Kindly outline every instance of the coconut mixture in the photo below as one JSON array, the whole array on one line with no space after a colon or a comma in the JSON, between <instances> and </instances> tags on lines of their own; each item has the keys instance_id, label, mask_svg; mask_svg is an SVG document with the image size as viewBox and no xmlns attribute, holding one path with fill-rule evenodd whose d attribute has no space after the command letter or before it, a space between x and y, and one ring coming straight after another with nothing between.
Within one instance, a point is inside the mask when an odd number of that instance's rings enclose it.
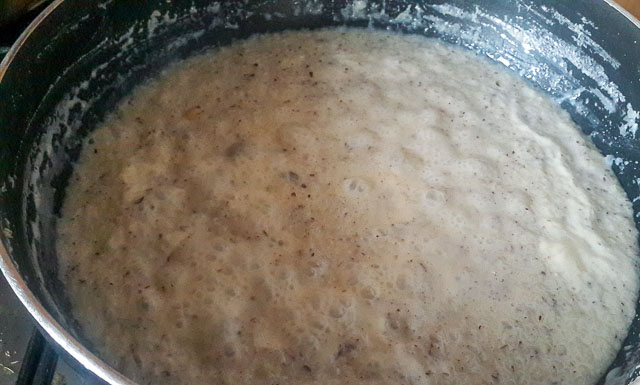
<instances>
[{"instance_id":1,"label":"coconut mixture","mask_svg":"<svg viewBox=\"0 0 640 385\"><path fill-rule=\"evenodd\" d=\"M61 276L84 334L102 358L142 384L385 384L592 384L601 376L620 347L633 316L638 285L635 260L638 251L631 206L604 160L566 115L546 97L506 71L457 48L426 39L381 32L335 29L264 35L181 62L135 91L87 141L69 186L58 230Z\"/></svg>"}]
</instances>

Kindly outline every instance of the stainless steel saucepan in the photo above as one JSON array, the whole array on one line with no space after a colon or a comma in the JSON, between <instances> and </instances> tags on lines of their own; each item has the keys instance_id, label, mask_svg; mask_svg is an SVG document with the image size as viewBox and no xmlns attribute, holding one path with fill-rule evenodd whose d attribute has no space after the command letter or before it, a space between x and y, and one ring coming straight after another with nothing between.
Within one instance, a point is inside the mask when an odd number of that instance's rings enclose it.
<instances>
[{"instance_id":1,"label":"stainless steel saucepan","mask_svg":"<svg viewBox=\"0 0 640 385\"><path fill-rule=\"evenodd\" d=\"M257 33L336 26L388 29L436 38L467 48L512 70L556 100L608 158L633 205L637 219L640 214L640 135L637 131L640 118L640 23L609 0L256 0L186 1L150 0L55 0L28 28L0 63L0 240L0 268L21 300L47 335L80 364L111 384L134 384L93 354L75 318L57 274L56 227L67 183L83 139L128 92L169 63L214 46L221 46ZM640 319L636 317L620 352L600 384L630 384L640 371Z\"/></svg>"}]
</instances>

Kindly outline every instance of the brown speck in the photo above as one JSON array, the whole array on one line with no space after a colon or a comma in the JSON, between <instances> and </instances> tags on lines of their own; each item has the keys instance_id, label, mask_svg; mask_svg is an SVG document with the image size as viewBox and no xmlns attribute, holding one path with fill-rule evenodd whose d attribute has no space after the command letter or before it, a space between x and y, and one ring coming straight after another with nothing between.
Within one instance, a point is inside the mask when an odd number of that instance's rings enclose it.
<instances>
[{"instance_id":1,"label":"brown speck","mask_svg":"<svg viewBox=\"0 0 640 385\"><path fill-rule=\"evenodd\" d=\"M142 362L140 358L137 353L133 353L132 356L134 360L134 361L139 368L142 364Z\"/></svg>"},{"instance_id":2,"label":"brown speck","mask_svg":"<svg viewBox=\"0 0 640 385\"><path fill-rule=\"evenodd\" d=\"M297 183L299 179L299 175L292 171L289 171L288 173L288 177L289 181L294 182L292 183Z\"/></svg>"},{"instance_id":3,"label":"brown speck","mask_svg":"<svg viewBox=\"0 0 640 385\"><path fill-rule=\"evenodd\" d=\"M310 372L311 372L311 368L307 365L303 365L302 367L305 371Z\"/></svg>"},{"instance_id":4,"label":"brown speck","mask_svg":"<svg viewBox=\"0 0 640 385\"><path fill-rule=\"evenodd\" d=\"M356 348L355 344L351 343L344 343L346 344L341 344L339 345L339 349L336 355L336 358L346 355L350 353L356 349Z\"/></svg>"},{"instance_id":5,"label":"brown speck","mask_svg":"<svg viewBox=\"0 0 640 385\"><path fill-rule=\"evenodd\" d=\"M243 150L245 146L244 142L240 141L239 141L232 144L225 149L224 154L227 158L232 159L238 156Z\"/></svg>"}]
</instances>

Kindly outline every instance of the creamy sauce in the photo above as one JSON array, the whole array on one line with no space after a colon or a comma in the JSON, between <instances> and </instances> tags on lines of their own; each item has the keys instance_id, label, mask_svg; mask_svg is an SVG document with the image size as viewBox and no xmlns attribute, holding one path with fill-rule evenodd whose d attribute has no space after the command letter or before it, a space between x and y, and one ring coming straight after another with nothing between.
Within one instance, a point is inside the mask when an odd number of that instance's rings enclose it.
<instances>
[{"instance_id":1,"label":"creamy sauce","mask_svg":"<svg viewBox=\"0 0 640 385\"><path fill-rule=\"evenodd\" d=\"M59 226L61 274L80 325L100 356L142 384L590 384L599 378L618 350L633 316L638 285L635 262L637 247L631 205L600 155L566 115L546 97L502 69L458 49L422 38L359 30L325 30L260 36L181 62L138 90L89 138L72 177Z\"/></svg>"}]
</instances>

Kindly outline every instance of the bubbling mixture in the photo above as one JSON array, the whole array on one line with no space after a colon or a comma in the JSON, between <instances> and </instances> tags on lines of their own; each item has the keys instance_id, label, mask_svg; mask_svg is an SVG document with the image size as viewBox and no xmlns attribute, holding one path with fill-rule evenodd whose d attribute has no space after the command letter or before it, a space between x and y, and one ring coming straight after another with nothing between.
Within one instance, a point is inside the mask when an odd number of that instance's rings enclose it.
<instances>
[{"instance_id":1,"label":"bubbling mixture","mask_svg":"<svg viewBox=\"0 0 640 385\"><path fill-rule=\"evenodd\" d=\"M638 285L635 260L638 250L631 206L603 158L559 107L507 71L457 48L423 38L361 30L333 29L263 35L178 63L135 91L88 139L71 180L58 229L62 279L84 334L102 358L141 384L282 384L301 385L385 384L592 384L601 376L621 346L633 316Z\"/></svg>"}]
</instances>

